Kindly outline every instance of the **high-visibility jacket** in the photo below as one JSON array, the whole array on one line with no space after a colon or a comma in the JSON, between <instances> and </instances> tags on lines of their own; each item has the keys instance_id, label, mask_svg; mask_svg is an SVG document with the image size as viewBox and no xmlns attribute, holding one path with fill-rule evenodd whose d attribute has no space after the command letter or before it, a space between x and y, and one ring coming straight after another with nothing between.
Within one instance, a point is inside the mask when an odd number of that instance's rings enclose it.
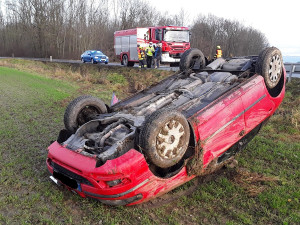
<instances>
[{"instance_id":1,"label":"high-visibility jacket","mask_svg":"<svg viewBox=\"0 0 300 225\"><path fill-rule=\"evenodd\" d=\"M138 58L139 60L143 60L145 57L145 53L142 47L139 47L138 50Z\"/></svg>"},{"instance_id":2,"label":"high-visibility jacket","mask_svg":"<svg viewBox=\"0 0 300 225\"><path fill-rule=\"evenodd\" d=\"M222 50L221 49L217 49L216 52L216 58L218 58L222 57Z\"/></svg>"},{"instance_id":3,"label":"high-visibility jacket","mask_svg":"<svg viewBox=\"0 0 300 225\"><path fill-rule=\"evenodd\" d=\"M150 47L149 45L147 48L146 46L145 52L146 50L146 55L149 56L153 56L153 55L155 51L153 46Z\"/></svg>"}]
</instances>

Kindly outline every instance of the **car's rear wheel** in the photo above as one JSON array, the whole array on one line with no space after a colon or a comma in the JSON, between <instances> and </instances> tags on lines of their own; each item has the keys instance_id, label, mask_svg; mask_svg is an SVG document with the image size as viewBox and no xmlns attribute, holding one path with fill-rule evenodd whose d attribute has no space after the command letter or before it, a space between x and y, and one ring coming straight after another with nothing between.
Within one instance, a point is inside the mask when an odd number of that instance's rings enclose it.
<instances>
[{"instance_id":1,"label":"car's rear wheel","mask_svg":"<svg viewBox=\"0 0 300 225\"><path fill-rule=\"evenodd\" d=\"M150 162L159 167L163 168L167 168L172 166L176 164L181 160L185 153L188 147L190 136L190 131L188 123L185 117L179 112L175 110L159 110L152 114L146 121L141 131L140 136L140 144L141 150L145 153L146 157Z\"/></svg>"},{"instance_id":2,"label":"car's rear wheel","mask_svg":"<svg viewBox=\"0 0 300 225\"><path fill-rule=\"evenodd\" d=\"M262 75L264 78L265 83L268 90L271 90L276 87L279 82L283 72L283 64L282 55L279 49L278 49L274 47L270 47L265 49L259 54L256 64L256 68L255 69L256 73Z\"/></svg>"},{"instance_id":3,"label":"car's rear wheel","mask_svg":"<svg viewBox=\"0 0 300 225\"><path fill-rule=\"evenodd\" d=\"M180 70L183 71L190 69L203 69L205 66L205 58L203 54L199 49L195 48L191 48L183 53L180 60Z\"/></svg>"},{"instance_id":4,"label":"car's rear wheel","mask_svg":"<svg viewBox=\"0 0 300 225\"><path fill-rule=\"evenodd\" d=\"M81 96L71 101L73 102L70 102L66 109L64 116L64 120L65 128L69 131L73 133L82 125L92 119L98 114L106 113L107 109L105 103L101 100L95 97L91 96Z\"/></svg>"}]
</instances>

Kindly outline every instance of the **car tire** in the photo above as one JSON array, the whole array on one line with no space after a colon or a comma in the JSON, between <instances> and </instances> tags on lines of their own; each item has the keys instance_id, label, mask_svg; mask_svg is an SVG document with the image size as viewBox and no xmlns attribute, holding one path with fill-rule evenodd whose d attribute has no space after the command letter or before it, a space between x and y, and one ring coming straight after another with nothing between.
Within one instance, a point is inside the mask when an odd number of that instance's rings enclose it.
<instances>
[{"instance_id":1,"label":"car tire","mask_svg":"<svg viewBox=\"0 0 300 225\"><path fill-rule=\"evenodd\" d=\"M85 63L85 61L82 57L81 59L82 63Z\"/></svg>"},{"instance_id":2,"label":"car tire","mask_svg":"<svg viewBox=\"0 0 300 225\"><path fill-rule=\"evenodd\" d=\"M203 69L205 66L205 58L203 54L199 49L195 48L191 48L183 53L180 60L180 66L179 64L180 70L181 71L185 71L191 69Z\"/></svg>"},{"instance_id":3,"label":"car tire","mask_svg":"<svg viewBox=\"0 0 300 225\"><path fill-rule=\"evenodd\" d=\"M92 61L93 64L97 64L96 60L95 62L93 58Z\"/></svg>"},{"instance_id":4,"label":"car tire","mask_svg":"<svg viewBox=\"0 0 300 225\"><path fill-rule=\"evenodd\" d=\"M188 147L190 136L190 130L189 125L185 117L179 112L175 110L165 110L159 110L150 115L146 120L141 130L139 140L139 144L142 152L145 153L146 159L155 165L162 168L167 168L172 166L176 164L181 160L185 153Z\"/></svg>"},{"instance_id":5,"label":"car tire","mask_svg":"<svg viewBox=\"0 0 300 225\"><path fill-rule=\"evenodd\" d=\"M64 116L64 124L66 129L71 132L74 133L80 126L89 121L95 116L98 114L106 113L107 109L105 103L101 100L95 97L91 96L81 96L77 98L70 102L66 109Z\"/></svg>"},{"instance_id":6,"label":"car tire","mask_svg":"<svg viewBox=\"0 0 300 225\"><path fill-rule=\"evenodd\" d=\"M105 64L108 64L108 62L105 62Z\"/></svg>"},{"instance_id":7,"label":"car tire","mask_svg":"<svg viewBox=\"0 0 300 225\"><path fill-rule=\"evenodd\" d=\"M128 57L125 53L122 57L122 63L124 66L128 66Z\"/></svg>"},{"instance_id":8,"label":"car tire","mask_svg":"<svg viewBox=\"0 0 300 225\"><path fill-rule=\"evenodd\" d=\"M280 51L280 50L275 47L270 47L265 49L259 54L259 55L256 62L255 71L256 73L261 75L264 79L266 86L268 90L271 90L276 87L279 82L283 72L283 64L282 55Z\"/></svg>"}]
</instances>

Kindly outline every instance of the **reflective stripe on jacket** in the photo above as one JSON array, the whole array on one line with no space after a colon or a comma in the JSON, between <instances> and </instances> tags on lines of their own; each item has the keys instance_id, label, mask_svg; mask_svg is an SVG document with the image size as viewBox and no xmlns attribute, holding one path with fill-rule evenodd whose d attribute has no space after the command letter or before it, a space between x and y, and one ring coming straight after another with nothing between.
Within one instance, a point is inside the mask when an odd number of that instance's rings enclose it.
<instances>
[{"instance_id":1,"label":"reflective stripe on jacket","mask_svg":"<svg viewBox=\"0 0 300 225\"><path fill-rule=\"evenodd\" d=\"M218 58L222 57L222 50L220 49L219 48L216 52L216 58Z\"/></svg>"},{"instance_id":2,"label":"reflective stripe on jacket","mask_svg":"<svg viewBox=\"0 0 300 225\"><path fill-rule=\"evenodd\" d=\"M146 50L146 55L149 56L153 56L153 54L155 51L152 45L152 47L151 47L150 46L146 47L146 48L145 52Z\"/></svg>"},{"instance_id":3,"label":"reflective stripe on jacket","mask_svg":"<svg viewBox=\"0 0 300 225\"><path fill-rule=\"evenodd\" d=\"M145 54L143 48L138 48L138 58L139 60L143 60L145 58Z\"/></svg>"}]
</instances>

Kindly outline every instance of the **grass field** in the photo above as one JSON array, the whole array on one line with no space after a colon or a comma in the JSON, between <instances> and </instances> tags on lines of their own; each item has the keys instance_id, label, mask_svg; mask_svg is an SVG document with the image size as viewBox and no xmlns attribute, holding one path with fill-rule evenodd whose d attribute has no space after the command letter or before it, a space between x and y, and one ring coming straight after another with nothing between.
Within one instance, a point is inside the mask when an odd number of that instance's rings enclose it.
<instances>
[{"instance_id":1,"label":"grass field","mask_svg":"<svg viewBox=\"0 0 300 225\"><path fill-rule=\"evenodd\" d=\"M64 109L70 100L79 95L88 93L102 98L108 103L113 90L120 99L168 75L168 72L148 71L144 74L138 70L123 68L111 68L86 65L74 68L69 65L47 64L21 60L0 60L0 224L299 224L300 218L300 79L295 79L287 87L286 99L269 122L249 144L246 149L237 156L238 167L225 169L203 182L198 181L197 188L189 195L180 195L196 183L192 181L166 195L170 201L174 196L175 201L154 208L149 204L132 207L111 207L90 199L84 199L54 184L50 181L45 162L47 154L47 147L57 136L59 131L63 126Z\"/></svg>"}]
</instances>

